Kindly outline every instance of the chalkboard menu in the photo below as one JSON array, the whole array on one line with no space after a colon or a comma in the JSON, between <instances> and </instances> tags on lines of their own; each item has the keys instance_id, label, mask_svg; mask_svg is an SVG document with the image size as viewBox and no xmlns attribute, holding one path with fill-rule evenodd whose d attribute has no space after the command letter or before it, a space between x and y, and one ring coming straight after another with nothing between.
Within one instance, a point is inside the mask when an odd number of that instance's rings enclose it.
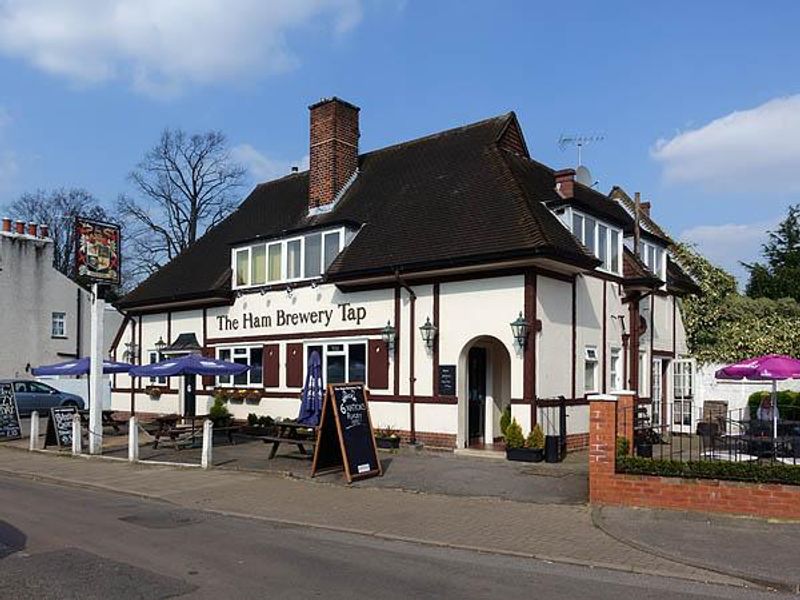
<instances>
[{"instance_id":1,"label":"chalkboard menu","mask_svg":"<svg viewBox=\"0 0 800 600\"><path fill-rule=\"evenodd\" d=\"M450 396L456 396L456 365L439 365L439 387L438 391L439 395Z\"/></svg>"},{"instance_id":2,"label":"chalkboard menu","mask_svg":"<svg viewBox=\"0 0 800 600\"><path fill-rule=\"evenodd\" d=\"M312 476L322 471L343 469L349 483L355 480L383 474L377 455L377 449L369 412L368 393L362 384L333 384L328 386L323 403L323 409L312 468Z\"/></svg>"},{"instance_id":3,"label":"chalkboard menu","mask_svg":"<svg viewBox=\"0 0 800 600\"><path fill-rule=\"evenodd\" d=\"M45 447L55 445L60 448L71 448L72 444L72 427L73 417L77 412L76 407L68 406L70 407L60 407L51 409L47 425L47 429L45 437Z\"/></svg>"},{"instance_id":4,"label":"chalkboard menu","mask_svg":"<svg viewBox=\"0 0 800 600\"><path fill-rule=\"evenodd\" d=\"M2 383L0 386L0 441L18 439L22 437L21 427L16 400L12 383Z\"/></svg>"}]
</instances>

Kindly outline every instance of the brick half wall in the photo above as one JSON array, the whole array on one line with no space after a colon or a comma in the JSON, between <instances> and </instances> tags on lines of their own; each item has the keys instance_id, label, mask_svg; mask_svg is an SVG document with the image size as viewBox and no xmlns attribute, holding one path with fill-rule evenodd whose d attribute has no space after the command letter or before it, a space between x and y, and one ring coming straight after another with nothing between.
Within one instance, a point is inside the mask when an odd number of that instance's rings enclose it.
<instances>
[{"instance_id":1,"label":"brick half wall","mask_svg":"<svg viewBox=\"0 0 800 600\"><path fill-rule=\"evenodd\" d=\"M616 459L617 417L624 405L633 405L633 395L590 397L590 429L589 480L590 503L597 505L610 505L707 512L770 518L800 520L800 486L739 482L719 480L689 479L640 475L617 474L615 465Z\"/></svg>"}]
</instances>

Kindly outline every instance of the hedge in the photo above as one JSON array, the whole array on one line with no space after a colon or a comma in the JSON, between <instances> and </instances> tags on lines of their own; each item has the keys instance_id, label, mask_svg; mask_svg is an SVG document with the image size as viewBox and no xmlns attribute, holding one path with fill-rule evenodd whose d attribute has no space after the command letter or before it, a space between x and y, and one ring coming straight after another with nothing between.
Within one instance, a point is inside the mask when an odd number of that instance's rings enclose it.
<instances>
[{"instance_id":1,"label":"hedge","mask_svg":"<svg viewBox=\"0 0 800 600\"><path fill-rule=\"evenodd\" d=\"M788 390L782 390L777 392L777 401L779 412L782 418L786 418L792 420L798 420L800 417L800 392ZM751 394L748 398L748 406L750 409L750 418L756 418L757 410L763 399L771 395L771 391L758 391Z\"/></svg>"},{"instance_id":2,"label":"hedge","mask_svg":"<svg viewBox=\"0 0 800 600\"><path fill-rule=\"evenodd\" d=\"M703 479L718 479L759 483L769 483L791 485L800 485L800 465L788 465L777 463L732 462L716 461L691 461L685 462L670 460L661 460L627 456L617 457L616 466L617 472L630 474Z\"/></svg>"}]
</instances>

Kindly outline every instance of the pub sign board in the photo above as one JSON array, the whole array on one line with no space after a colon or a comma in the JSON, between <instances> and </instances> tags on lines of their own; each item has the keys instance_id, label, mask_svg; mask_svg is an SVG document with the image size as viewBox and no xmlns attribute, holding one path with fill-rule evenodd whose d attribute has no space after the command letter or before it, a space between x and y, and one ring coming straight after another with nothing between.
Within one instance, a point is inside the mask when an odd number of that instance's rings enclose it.
<instances>
[{"instance_id":1,"label":"pub sign board","mask_svg":"<svg viewBox=\"0 0 800 600\"><path fill-rule=\"evenodd\" d=\"M381 475L382 471L369 412L369 394L363 384L329 384L323 402L322 413L312 467L312 477L321 472L343 469L348 482Z\"/></svg>"},{"instance_id":2,"label":"pub sign board","mask_svg":"<svg viewBox=\"0 0 800 600\"><path fill-rule=\"evenodd\" d=\"M72 444L72 424L74 415L77 414L77 408L72 406L62 407L51 408L50 415L48 419L44 447L56 446L60 449L71 448Z\"/></svg>"},{"instance_id":3,"label":"pub sign board","mask_svg":"<svg viewBox=\"0 0 800 600\"><path fill-rule=\"evenodd\" d=\"M0 441L19 439L22 437L21 425L13 385L12 383L0 383Z\"/></svg>"},{"instance_id":4,"label":"pub sign board","mask_svg":"<svg viewBox=\"0 0 800 600\"><path fill-rule=\"evenodd\" d=\"M438 394L442 396L456 396L456 365L439 365L439 379Z\"/></svg>"},{"instance_id":5,"label":"pub sign board","mask_svg":"<svg viewBox=\"0 0 800 600\"><path fill-rule=\"evenodd\" d=\"M121 257L120 252L121 234L119 225L78 217L76 221L76 277L80 282L113 285L120 285L120 269Z\"/></svg>"}]
</instances>

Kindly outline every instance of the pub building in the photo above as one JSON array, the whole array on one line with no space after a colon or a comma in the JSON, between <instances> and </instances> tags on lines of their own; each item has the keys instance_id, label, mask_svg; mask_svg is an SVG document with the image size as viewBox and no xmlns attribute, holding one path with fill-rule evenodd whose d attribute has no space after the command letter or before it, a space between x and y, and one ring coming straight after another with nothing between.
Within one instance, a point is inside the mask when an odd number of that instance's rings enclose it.
<instances>
[{"instance_id":1,"label":"pub building","mask_svg":"<svg viewBox=\"0 0 800 600\"><path fill-rule=\"evenodd\" d=\"M310 352L320 352L324 382L365 382L370 391L370 410L375 428L392 427L405 439L443 448L485 447L500 438L500 415L508 407L525 432L537 421L552 433L551 407L566 397L569 449L588 445L588 395L632 387L660 421L673 398L674 374L682 375L688 357L679 299L696 288L670 254L670 239L649 216L649 204L633 201L620 187L605 195L577 181L573 169L554 170L532 159L514 112L359 155L359 108L334 96L310 106L310 169L258 185L230 216L117 303L127 316L115 340L114 356L145 364L188 351L251 365L247 374L197 381L196 414L204 414L216 390L237 390L228 407L239 420L251 414L296 418ZM112 408L141 415L185 412L181 378L139 379L115 375Z\"/></svg>"}]
</instances>

